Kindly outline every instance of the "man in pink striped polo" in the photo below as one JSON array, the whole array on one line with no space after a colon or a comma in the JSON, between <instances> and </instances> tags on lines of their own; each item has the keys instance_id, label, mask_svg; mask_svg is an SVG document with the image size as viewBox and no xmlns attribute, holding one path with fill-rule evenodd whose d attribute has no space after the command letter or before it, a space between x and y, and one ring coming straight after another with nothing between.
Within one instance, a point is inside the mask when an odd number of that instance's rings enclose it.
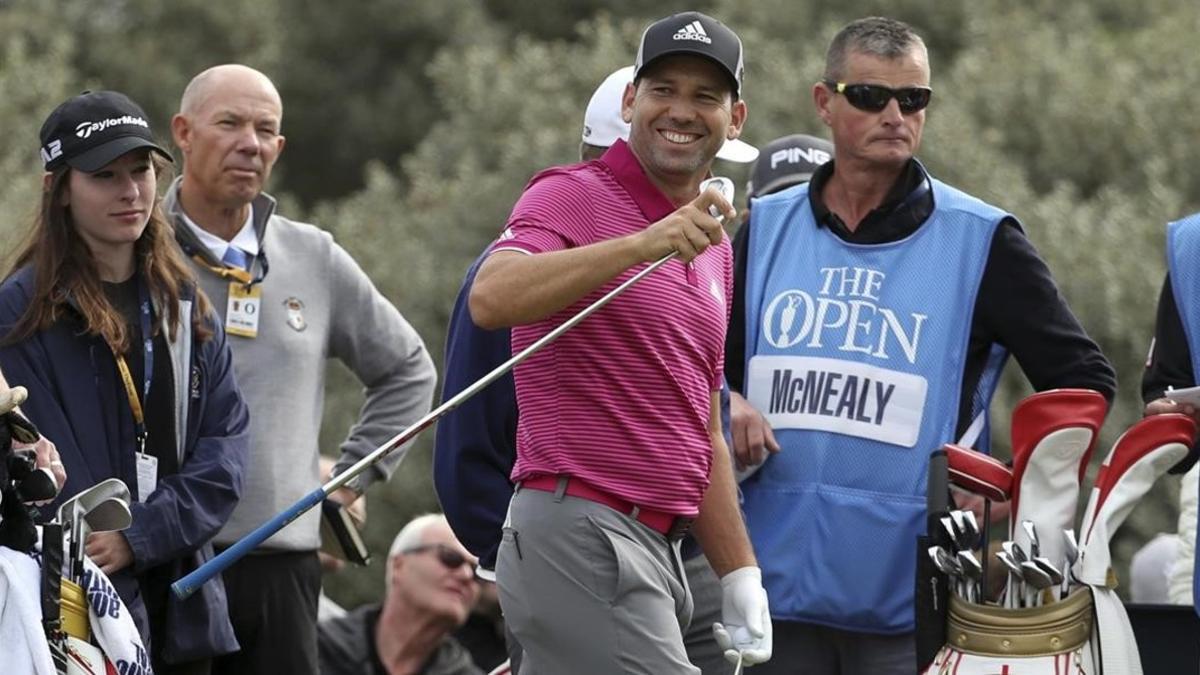
<instances>
[{"instance_id":1,"label":"man in pink striped polo","mask_svg":"<svg viewBox=\"0 0 1200 675\"><path fill-rule=\"evenodd\" d=\"M734 208L714 191L697 194L719 147L739 134L747 111L740 95L742 52L740 39L721 22L691 11L654 22L643 34L632 82L624 92L622 114L632 125L628 144L619 140L598 160L544 171L531 181L474 282L469 302L473 320L484 329L512 326L513 351L524 348L651 263L673 252L678 256L523 363L514 371L520 415L513 480L520 485L511 503L497 565L501 602L508 624L525 649L522 674L700 673L687 661L681 631L690 619L691 603L679 555L679 539L690 526L723 583L722 624L713 626L730 659L750 664L767 660L771 651L770 618L759 572L738 510L728 452L722 436L718 403L732 276L731 248L713 211L732 218Z\"/></svg>"}]
</instances>

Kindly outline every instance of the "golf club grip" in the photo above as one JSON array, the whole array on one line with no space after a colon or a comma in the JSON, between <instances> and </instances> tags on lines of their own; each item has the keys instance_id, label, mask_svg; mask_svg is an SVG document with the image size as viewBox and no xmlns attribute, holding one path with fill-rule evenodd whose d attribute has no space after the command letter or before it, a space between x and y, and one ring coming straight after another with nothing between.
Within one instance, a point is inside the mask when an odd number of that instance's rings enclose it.
<instances>
[{"instance_id":1,"label":"golf club grip","mask_svg":"<svg viewBox=\"0 0 1200 675\"><path fill-rule=\"evenodd\" d=\"M324 488L317 488L237 542L187 575L174 582L170 587L177 599L183 600L187 598L213 577L222 572L234 563L298 517L324 500L326 496Z\"/></svg>"}]
</instances>

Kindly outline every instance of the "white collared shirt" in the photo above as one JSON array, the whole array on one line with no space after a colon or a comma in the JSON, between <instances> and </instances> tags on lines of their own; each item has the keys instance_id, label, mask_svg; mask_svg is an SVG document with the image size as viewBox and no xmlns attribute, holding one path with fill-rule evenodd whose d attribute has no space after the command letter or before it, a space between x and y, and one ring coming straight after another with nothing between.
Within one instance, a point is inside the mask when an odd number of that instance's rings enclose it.
<instances>
[{"instance_id":1,"label":"white collared shirt","mask_svg":"<svg viewBox=\"0 0 1200 675\"><path fill-rule=\"evenodd\" d=\"M254 229L253 206L250 204L245 222L232 241L227 241L207 231L195 223L186 213L181 211L182 219L186 224L216 259L222 260L230 246L235 246L244 251L248 259L252 259L256 257L259 251L259 243L257 235Z\"/></svg>"}]
</instances>

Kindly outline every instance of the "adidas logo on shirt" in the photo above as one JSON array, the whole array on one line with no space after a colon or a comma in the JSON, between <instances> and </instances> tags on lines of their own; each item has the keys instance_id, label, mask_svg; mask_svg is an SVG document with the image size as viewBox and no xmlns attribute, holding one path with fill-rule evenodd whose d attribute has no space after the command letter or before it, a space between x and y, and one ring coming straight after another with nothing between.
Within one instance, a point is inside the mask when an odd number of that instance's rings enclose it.
<instances>
[{"instance_id":1,"label":"adidas logo on shirt","mask_svg":"<svg viewBox=\"0 0 1200 675\"><path fill-rule=\"evenodd\" d=\"M696 20L679 29L673 36L673 40L694 40L710 44L712 41L699 21Z\"/></svg>"}]
</instances>

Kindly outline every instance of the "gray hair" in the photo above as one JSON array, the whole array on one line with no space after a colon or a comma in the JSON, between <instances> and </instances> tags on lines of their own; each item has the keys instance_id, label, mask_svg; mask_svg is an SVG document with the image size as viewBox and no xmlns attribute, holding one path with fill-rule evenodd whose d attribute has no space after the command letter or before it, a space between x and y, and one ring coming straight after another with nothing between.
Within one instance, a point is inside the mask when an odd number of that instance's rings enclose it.
<instances>
[{"instance_id":1,"label":"gray hair","mask_svg":"<svg viewBox=\"0 0 1200 675\"><path fill-rule=\"evenodd\" d=\"M827 51L825 65L824 80L839 81L844 77L848 55L852 53L859 53L889 60L903 57L915 50L926 51L925 43L907 23L882 17L867 17L853 22L841 29L833 39Z\"/></svg>"},{"instance_id":2,"label":"gray hair","mask_svg":"<svg viewBox=\"0 0 1200 675\"><path fill-rule=\"evenodd\" d=\"M391 585L392 570L391 561L404 552L423 544L424 533L429 528L438 524L448 524L446 517L439 513L427 513L416 517L409 521L400 531L394 539L388 553L388 564L385 571L386 585L389 589Z\"/></svg>"}]
</instances>

